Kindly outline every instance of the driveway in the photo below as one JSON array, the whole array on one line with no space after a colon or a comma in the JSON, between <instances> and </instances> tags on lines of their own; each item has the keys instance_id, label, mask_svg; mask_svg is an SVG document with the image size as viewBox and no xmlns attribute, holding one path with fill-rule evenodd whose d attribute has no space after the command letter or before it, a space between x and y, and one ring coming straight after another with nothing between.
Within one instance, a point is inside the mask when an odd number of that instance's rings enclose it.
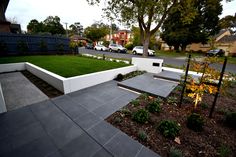
<instances>
[{"instance_id":1,"label":"driveway","mask_svg":"<svg viewBox=\"0 0 236 157\"><path fill-rule=\"evenodd\" d=\"M101 54L99 55L106 54L104 55L116 58L120 58L131 59L133 57L143 57L140 55L127 54L111 52L103 51L97 51L89 49L81 48L80 49L80 53L85 53L94 55ZM181 67L182 66L186 63L186 58L182 57L173 58L169 57L160 57L150 56L147 58L155 58L164 59L164 64L168 64L169 65ZM236 73L236 65L227 63L226 70L227 72ZM218 64L214 64L213 66L218 69L221 70L221 66L223 65Z\"/></svg>"}]
</instances>

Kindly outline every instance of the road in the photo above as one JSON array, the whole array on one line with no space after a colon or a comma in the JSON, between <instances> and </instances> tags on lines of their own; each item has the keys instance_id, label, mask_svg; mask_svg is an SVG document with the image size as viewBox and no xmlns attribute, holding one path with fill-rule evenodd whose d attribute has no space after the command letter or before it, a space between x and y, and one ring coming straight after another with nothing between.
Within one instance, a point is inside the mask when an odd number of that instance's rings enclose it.
<instances>
[{"instance_id":1,"label":"road","mask_svg":"<svg viewBox=\"0 0 236 157\"><path fill-rule=\"evenodd\" d=\"M127 54L111 52L103 51L97 51L89 49L81 48L79 49L80 53L83 53L95 55L99 54L101 55L103 54L110 57L117 58L131 59L133 57L143 57L140 55ZM160 57L150 56L147 58L153 58L164 59L164 64L166 64L179 67L184 66L182 65L186 63L186 58L182 57L173 58L171 57ZM226 67L226 72L228 72L236 74L236 65L228 63ZM213 66L218 69L221 70L222 65L220 64L214 64Z\"/></svg>"}]
</instances>

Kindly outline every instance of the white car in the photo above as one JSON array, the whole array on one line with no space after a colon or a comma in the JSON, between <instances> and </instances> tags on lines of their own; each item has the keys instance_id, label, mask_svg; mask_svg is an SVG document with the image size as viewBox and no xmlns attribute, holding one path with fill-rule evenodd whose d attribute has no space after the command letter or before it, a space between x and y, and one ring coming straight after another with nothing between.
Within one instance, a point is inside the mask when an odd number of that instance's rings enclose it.
<instances>
[{"instance_id":1,"label":"white car","mask_svg":"<svg viewBox=\"0 0 236 157\"><path fill-rule=\"evenodd\" d=\"M120 53L126 53L127 52L126 48L125 48L122 46L118 44L110 44L109 46L109 50L110 52L114 51Z\"/></svg>"},{"instance_id":2,"label":"white car","mask_svg":"<svg viewBox=\"0 0 236 157\"><path fill-rule=\"evenodd\" d=\"M133 54L143 54L143 46L135 46L132 51ZM155 51L153 50L148 49L148 55L154 55L155 53Z\"/></svg>"},{"instance_id":3,"label":"white car","mask_svg":"<svg viewBox=\"0 0 236 157\"><path fill-rule=\"evenodd\" d=\"M94 50L107 51L108 51L108 48L103 45L96 45L94 48Z\"/></svg>"}]
</instances>

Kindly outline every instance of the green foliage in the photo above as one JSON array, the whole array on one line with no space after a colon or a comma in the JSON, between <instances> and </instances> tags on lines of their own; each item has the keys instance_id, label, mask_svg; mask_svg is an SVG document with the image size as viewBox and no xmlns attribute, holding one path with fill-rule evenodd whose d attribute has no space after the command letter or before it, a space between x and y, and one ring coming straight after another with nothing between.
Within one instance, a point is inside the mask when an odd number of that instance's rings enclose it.
<instances>
[{"instance_id":1,"label":"green foliage","mask_svg":"<svg viewBox=\"0 0 236 157\"><path fill-rule=\"evenodd\" d=\"M235 23L236 25L236 14L235 16L229 15L228 15L226 16L221 19L220 19L219 23L219 27L222 29L230 29L231 28L232 29L236 27Z\"/></svg>"},{"instance_id":2,"label":"green foliage","mask_svg":"<svg viewBox=\"0 0 236 157\"><path fill-rule=\"evenodd\" d=\"M173 96L169 96L167 99L167 103L173 105L177 105L178 99L178 98Z\"/></svg>"},{"instance_id":3,"label":"green foliage","mask_svg":"<svg viewBox=\"0 0 236 157\"><path fill-rule=\"evenodd\" d=\"M131 72L127 74L123 75L124 76L123 80L129 79L139 75L141 75L147 72L143 71L134 71L132 72Z\"/></svg>"},{"instance_id":4,"label":"green foliage","mask_svg":"<svg viewBox=\"0 0 236 157\"><path fill-rule=\"evenodd\" d=\"M95 42L95 41L99 41L102 38L109 33L109 26L104 24L105 23L95 23L90 26L86 28L85 27L84 33L87 38Z\"/></svg>"},{"instance_id":5,"label":"green foliage","mask_svg":"<svg viewBox=\"0 0 236 157\"><path fill-rule=\"evenodd\" d=\"M17 42L17 49L20 53L21 54L25 55L25 53L26 55L29 49L27 42L21 40Z\"/></svg>"},{"instance_id":6,"label":"green foliage","mask_svg":"<svg viewBox=\"0 0 236 157\"><path fill-rule=\"evenodd\" d=\"M228 126L236 129L236 112L228 112L227 114L226 112L225 120L225 124Z\"/></svg>"},{"instance_id":7,"label":"green foliage","mask_svg":"<svg viewBox=\"0 0 236 157\"><path fill-rule=\"evenodd\" d=\"M225 145L221 145L218 149L219 156L222 157L229 157L231 153L231 149L227 146Z\"/></svg>"},{"instance_id":8,"label":"green foliage","mask_svg":"<svg viewBox=\"0 0 236 157\"><path fill-rule=\"evenodd\" d=\"M114 123L117 124L121 123L122 122L122 118L117 116L117 117L114 118Z\"/></svg>"},{"instance_id":9,"label":"green foliage","mask_svg":"<svg viewBox=\"0 0 236 157\"><path fill-rule=\"evenodd\" d=\"M110 42L105 40L103 40L103 45L107 47L109 46Z\"/></svg>"},{"instance_id":10,"label":"green foliage","mask_svg":"<svg viewBox=\"0 0 236 157\"><path fill-rule=\"evenodd\" d=\"M136 107L140 105L140 101L136 99L137 100L132 100L131 103L134 107Z\"/></svg>"},{"instance_id":11,"label":"green foliage","mask_svg":"<svg viewBox=\"0 0 236 157\"><path fill-rule=\"evenodd\" d=\"M70 25L69 28L70 28L69 33L71 35L77 35L82 36L83 30L83 26L79 23L81 22L75 22L75 23Z\"/></svg>"},{"instance_id":12,"label":"green foliage","mask_svg":"<svg viewBox=\"0 0 236 157\"><path fill-rule=\"evenodd\" d=\"M0 52L6 52L7 50L7 46L5 42L4 41L0 41Z\"/></svg>"},{"instance_id":13,"label":"green foliage","mask_svg":"<svg viewBox=\"0 0 236 157\"><path fill-rule=\"evenodd\" d=\"M160 100L157 99L149 103L147 107L149 112L156 113L160 113L161 109L161 107L160 102L161 104Z\"/></svg>"},{"instance_id":14,"label":"green foliage","mask_svg":"<svg viewBox=\"0 0 236 157\"><path fill-rule=\"evenodd\" d=\"M141 109L137 111L132 114L132 119L139 123L144 123L148 121L149 119L149 115L148 111L145 110L145 109Z\"/></svg>"},{"instance_id":15,"label":"green foliage","mask_svg":"<svg viewBox=\"0 0 236 157\"><path fill-rule=\"evenodd\" d=\"M182 157L183 155L181 151L182 150L177 149L173 147L172 146L169 153L169 157Z\"/></svg>"},{"instance_id":16,"label":"green foliage","mask_svg":"<svg viewBox=\"0 0 236 157\"><path fill-rule=\"evenodd\" d=\"M117 81L122 81L124 79L124 75L120 74L119 73L115 79Z\"/></svg>"},{"instance_id":17,"label":"green foliage","mask_svg":"<svg viewBox=\"0 0 236 157\"><path fill-rule=\"evenodd\" d=\"M192 130L198 132L202 131L203 130L204 120L201 116L201 115L196 113L192 113L192 114L188 116L187 121L187 127Z\"/></svg>"},{"instance_id":18,"label":"green foliage","mask_svg":"<svg viewBox=\"0 0 236 157\"><path fill-rule=\"evenodd\" d=\"M125 46L126 49L131 50L135 47L134 46L132 43L127 43Z\"/></svg>"},{"instance_id":19,"label":"green foliage","mask_svg":"<svg viewBox=\"0 0 236 157\"><path fill-rule=\"evenodd\" d=\"M52 35L57 34L65 34L65 29L64 29L62 24L60 22L60 18L57 16L48 16L43 22L39 22L35 19L31 20L27 26L27 28L28 32L33 34L37 34L41 32L48 32L52 34Z\"/></svg>"},{"instance_id":20,"label":"green foliage","mask_svg":"<svg viewBox=\"0 0 236 157\"><path fill-rule=\"evenodd\" d=\"M206 103L201 103L201 108L204 109L208 109L209 107L210 106Z\"/></svg>"},{"instance_id":21,"label":"green foliage","mask_svg":"<svg viewBox=\"0 0 236 157\"><path fill-rule=\"evenodd\" d=\"M180 127L175 121L171 120L162 120L159 124L157 128L164 137L173 139L179 134L180 128Z\"/></svg>"},{"instance_id":22,"label":"green foliage","mask_svg":"<svg viewBox=\"0 0 236 157\"><path fill-rule=\"evenodd\" d=\"M48 51L47 42L46 42L43 40L41 40L39 44L40 50L42 52L47 52Z\"/></svg>"},{"instance_id":23,"label":"green foliage","mask_svg":"<svg viewBox=\"0 0 236 157\"><path fill-rule=\"evenodd\" d=\"M147 141L148 137L147 133L145 131L141 130L140 129L138 133L138 137L141 141L145 141L143 142Z\"/></svg>"},{"instance_id":24,"label":"green foliage","mask_svg":"<svg viewBox=\"0 0 236 157\"><path fill-rule=\"evenodd\" d=\"M133 113L127 108L123 108L120 110L122 111L120 112L126 116L129 116Z\"/></svg>"},{"instance_id":25,"label":"green foliage","mask_svg":"<svg viewBox=\"0 0 236 157\"><path fill-rule=\"evenodd\" d=\"M145 101L149 100L149 94L145 93L142 93L140 96L140 98L145 100Z\"/></svg>"}]
</instances>

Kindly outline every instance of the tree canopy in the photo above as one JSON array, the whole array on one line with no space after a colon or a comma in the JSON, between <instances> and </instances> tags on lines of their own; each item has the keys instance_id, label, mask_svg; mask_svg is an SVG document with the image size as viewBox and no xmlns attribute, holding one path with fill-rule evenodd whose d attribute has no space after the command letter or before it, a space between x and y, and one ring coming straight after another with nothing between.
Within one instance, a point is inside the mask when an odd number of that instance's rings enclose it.
<instances>
[{"instance_id":1,"label":"tree canopy","mask_svg":"<svg viewBox=\"0 0 236 157\"><path fill-rule=\"evenodd\" d=\"M220 28L218 26L219 17L218 17L221 13L222 11L221 0L193 0L192 6L195 8L196 14L194 18L191 22L186 23L182 20L181 19L181 10L178 9L181 8L185 8L186 4L187 3L181 2L179 3L174 6L170 12L170 13L168 17L162 26L163 32L161 36L164 41L170 46L174 46L175 50L179 50L179 46L184 52L187 45L193 43L198 43L200 42L204 44L206 43L209 37L209 36L214 35L218 32Z\"/></svg>"},{"instance_id":2,"label":"tree canopy","mask_svg":"<svg viewBox=\"0 0 236 157\"><path fill-rule=\"evenodd\" d=\"M34 33L47 32L53 34L51 35L58 34L65 34L65 29L64 29L62 24L60 22L60 18L57 16L48 16L45 20L40 22L35 19L31 20L27 26L27 29L29 33Z\"/></svg>"},{"instance_id":3,"label":"tree canopy","mask_svg":"<svg viewBox=\"0 0 236 157\"><path fill-rule=\"evenodd\" d=\"M69 31L72 36L74 34L82 36L83 30L83 26L79 23L81 22L74 22L76 23L72 24L69 26L70 30Z\"/></svg>"},{"instance_id":4,"label":"tree canopy","mask_svg":"<svg viewBox=\"0 0 236 157\"><path fill-rule=\"evenodd\" d=\"M109 30L110 30L108 25L106 25L103 23L99 23L97 22L86 28L85 27L84 34L86 37L94 42L98 41L103 37L108 34L109 34Z\"/></svg>"},{"instance_id":5,"label":"tree canopy","mask_svg":"<svg viewBox=\"0 0 236 157\"><path fill-rule=\"evenodd\" d=\"M222 29L235 29L236 27L236 12L234 16L230 15L228 15L224 17L221 19L220 19L219 23L219 27Z\"/></svg>"}]
</instances>

